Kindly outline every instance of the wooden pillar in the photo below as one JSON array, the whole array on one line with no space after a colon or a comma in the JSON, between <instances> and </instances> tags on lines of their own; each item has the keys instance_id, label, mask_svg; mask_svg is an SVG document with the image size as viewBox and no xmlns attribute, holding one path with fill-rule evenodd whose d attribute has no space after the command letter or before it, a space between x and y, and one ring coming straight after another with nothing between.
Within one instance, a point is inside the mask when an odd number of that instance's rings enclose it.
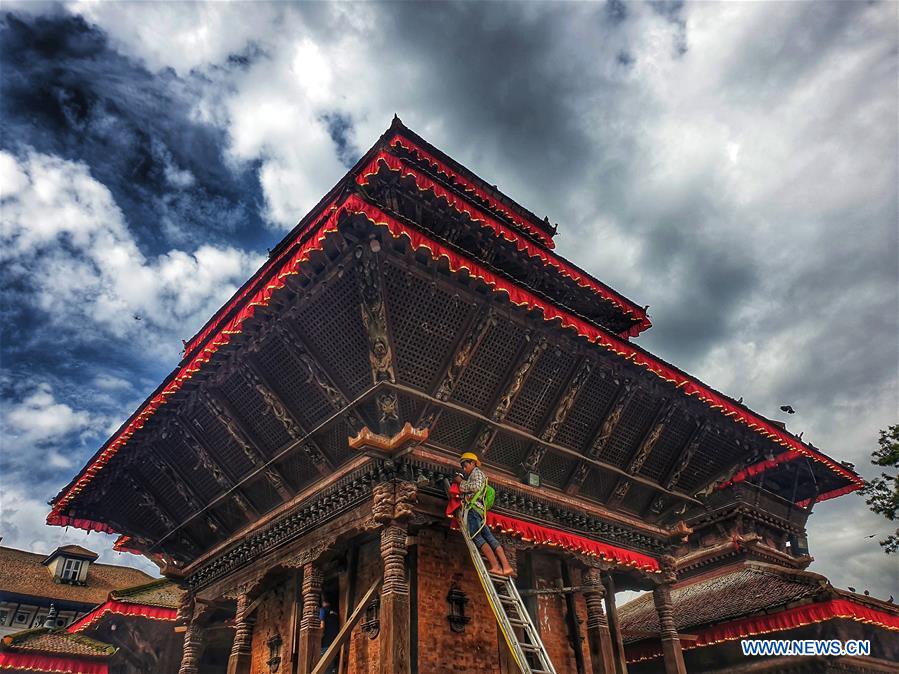
<instances>
[{"instance_id":1,"label":"wooden pillar","mask_svg":"<svg viewBox=\"0 0 899 674\"><path fill-rule=\"evenodd\" d=\"M186 612L188 620L184 633L183 654L178 674L197 674L205 642L204 628L200 625L201 609L191 600L190 606Z\"/></svg>"},{"instance_id":2,"label":"wooden pillar","mask_svg":"<svg viewBox=\"0 0 899 674\"><path fill-rule=\"evenodd\" d=\"M381 530L381 553L384 571L384 577L380 602L380 674L410 674L411 670L409 633L410 621L410 607L409 586L406 574L406 544L407 530L405 524L395 520Z\"/></svg>"},{"instance_id":3,"label":"wooden pillar","mask_svg":"<svg viewBox=\"0 0 899 674\"><path fill-rule=\"evenodd\" d=\"M316 562L311 562L304 565L303 570L302 595L302 616L300 622L298 653L298 674L309 674L321 655L322 629L319 613L323 580L321 570Z\"/></svg>"},{"instance_id":4,"label":"wooden pillar","mask_svg":"<svg viewBox=\"0 0 899 674\"><path fill-rule=\"evenodd\" d=\"M241 591L237 597L237 608L235 616L235 633L227 668L227 674L250 674L251 660L251 647L254 618L248 614L249 602L247 592Z\"/></svg>"},{"instance_id":5,"label":"wooden pillar","mask_svg":"<svg viewBox=\"0 0 899 674\"><path fill-rule=\"evenodd\" d=\"M661 642L664 659L664 667L666 674L687 674L679 637L675 625L673 613L673 606L671 598L671 584L666 582L655 587L653 591L653 598L659 619Z\"/></svg>"},{"instance_id":6,"label":"wooden pillar","mask_svg":"<svg viewBox=\"0 0 899 674\"><path fill-rule=\"evenodd\" d=\"M605 574L602 579L606 592L605 600L609 626L613 647L615 669L614 670L616 674L627 674L627 666L624 645L617 613L617 609L615 601L615 586L611 575Z\"/></svg>"},{"instance_id":7,"label":"wooden pillar","mask_svg":"<svg viewBox=\"0 0 899 674\"><path fill-rule=\"evenodd\" d=\"M616 674L613 644L608 622L603 607L603 601L605 594L600 569L589 567L584 574L584 584L590 588L584 592L587 614L587 633L590 652L591 665L593 674Z\"/></svg>"}]
</instances>

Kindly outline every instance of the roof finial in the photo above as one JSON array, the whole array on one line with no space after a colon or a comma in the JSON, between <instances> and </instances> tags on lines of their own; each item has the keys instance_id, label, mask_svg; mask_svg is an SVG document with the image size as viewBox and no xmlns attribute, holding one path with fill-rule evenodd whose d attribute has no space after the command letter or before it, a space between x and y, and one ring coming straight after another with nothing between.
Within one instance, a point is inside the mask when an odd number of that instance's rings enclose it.
<instances>
[{"instance_id":1,"label":"roof finial","mask_svg":"<svg viewBox=\"0 0 899 674\"><path fill-rule=\"evenodd\" d=\"M391 123L391 129L395 130L400 129L406 128L396 113L395 112L393 119Z\"/></svg>"},{"instance_id":2,"label":"roof finial","mask_svg":"<svg viewBox=\"0 0 899 674\"><path fill-rule=\"evenodd\" d=\"M57 610L55 604L51 603L48 615L47 616L43 625L44 628L53 629L56 627Z\"/></svg>"}]
</instances>

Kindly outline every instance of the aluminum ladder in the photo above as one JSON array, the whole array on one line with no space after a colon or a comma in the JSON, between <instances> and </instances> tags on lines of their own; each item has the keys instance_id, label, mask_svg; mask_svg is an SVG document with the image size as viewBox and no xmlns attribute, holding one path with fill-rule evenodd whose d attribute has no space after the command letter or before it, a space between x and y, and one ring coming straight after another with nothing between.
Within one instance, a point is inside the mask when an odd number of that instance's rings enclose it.
<instances>
[{"instance_id":1,"label":"aluminum ladder","mask_svg":"<svg viewBox=\"0 0 899 674\"><path fill-rule=\"evenodd\" d=\"M557 674L549 658L544 645L526 609L523 601L511 577L490 574L480 554L468 532L467 521L468 509L463 509L460 527L478 576L501 631L516 663L523 674Z\"/></svg>"}]
</instances>

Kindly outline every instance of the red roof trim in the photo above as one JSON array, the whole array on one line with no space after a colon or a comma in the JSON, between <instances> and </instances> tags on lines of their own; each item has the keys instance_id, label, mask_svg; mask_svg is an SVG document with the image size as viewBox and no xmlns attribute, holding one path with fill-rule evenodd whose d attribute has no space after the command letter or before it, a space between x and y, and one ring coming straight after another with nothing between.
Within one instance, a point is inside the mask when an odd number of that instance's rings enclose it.
<instances>
[{"instance_id":1,"label":"red roof trim","mask_svg":"<svg viewBox=\"0 0 899 674\"><path fill-rule=\"evenodd\" d=\"M490 195L484 190L476 186L440 161L406 137L401 135L396 135L388 142L389 146L398 145L409 151L414 153L437 169L438 173L443 173L453 182L459 185L464 191L472 193L489 204L494 209L500 212L517 225L541 241L549 248L554 248L555 244L551 236L523 218L513 212Z\"/></svg>"},{"instance_id":2,"label":"red roof trim","mask_svg":"<svg viewBox=\"0 0 899 674\"><path fill-rule=\"evenodd\" d=\"M102 604L89 613L70 625L66 630L70 633L78 633L88 628L109 613L126 616L146 618L152 620L174 621L177 617L177 610L173 609L142 604L126 603L111 599Z\"/></svg>"},{"instance_id":3,"label":"red roof trim","mask_svg":"<svg viewBox=\"0 0 899 674\"><path fill-rule=\"evenodd\" d=\"M556 254L521 237L515 231L481 209L465 202L399 158L382 151L376 155L360 172L355 181L362 186L368 184L371 176L377 174L381 164L405 177L412 177L420 191L431 191L438 197L443 199L457 211L466 215L472 220L492 229L496 235L514 244L518 250L541 260L544 264L553 267L563 275L573 280L580 286L591 290L632 318L636 323L621 337L630 337L637 336L652 325L644 309L634 304L615 291L589 276Z\"/></svg>"},{"instance_id":4,"label":"red roof trim","mask_svg":"<svg viewBox=\"0 0 899 674\"><path fill-rule=\"evenodd\" d=\"M571 550L592 557L596 557L619 565L636 567L648 572L657 573L661 571L658 560L650 556L603 543L577 535L488 511L487 516L487 523L490 527L498 529L504 533L513 535L535 544ZM450 498L444 514L453 519L452 527L458 527L457 518L453 515L462 505L458 484L453 484L450 488Z\"/></svg>"},{"instance_id":5,"label":"red roof trim","mask_svg":"<svg viewBox=\"0 0 899 674\"><path fill-rule=\"evenodd\" d=\"M106 662L99 662L79 659L72 657L59 657L7 652L0 652L0 669L12 669L29 671L50 672L64 674L108 674L108 666Z\"/></svg>"},{"instance_id":6,"label":"red roof trim","mask_svg":"<svg viewBox=\"0 0 899 674\"><path fill-rule=\"evenodd\" d=\"M791 629L835 619L847 619L877 626L892 631L899 631L899 617L858 603L847 599L834 599L829 601L808 604L769 614L730 621L711 626L698 631L696 640L681 640L681 646L685 650ZM662 656L661 644L651 642L631 645L626 647L627 662L631 663L655 658Z\"/></svg>"},{"instance_id":7,"label":"red roof trim","mask_svg":"<svg viewBox=\"0 0 899 674\"><path fill-rule=\"evenodd\" d=\"M337 230L337 219L345 213L362 215L375 224L386 227L394 238L407 237L413 247L427 249L435 259L446 258L452 271L465 270L494 288L507 294L512 303L542 312L546 321L558 320L562 326L575 330L579 335L672 383L687 395L694 395L714 409L732 418L772 441L822 463L838 475L854 483L841 493L861 488L863 482L861 478L829 458L810 448L766 420L741 407L676 368L663 362L631 343L589 323L535 296L430 239L421 233L405 225L352 193L338 207L334 202L326 209L330 212L319 229L286 259L271 281L251 296L243 307L210 339L208 344L187 363L176 370L110 440L55 503L47 519L48 524L117 533L105 523L64 515L63 511L73 499L166 401L209 361L214 353L242 331L242 324L254 315L256 306L268 306L274 292L284 287L287 277L298 273L299 265L309 259L313 251L320 250L326 237ZM840 494L832 492L818 496L818 501Z\"/></svg>"}]
</instances>

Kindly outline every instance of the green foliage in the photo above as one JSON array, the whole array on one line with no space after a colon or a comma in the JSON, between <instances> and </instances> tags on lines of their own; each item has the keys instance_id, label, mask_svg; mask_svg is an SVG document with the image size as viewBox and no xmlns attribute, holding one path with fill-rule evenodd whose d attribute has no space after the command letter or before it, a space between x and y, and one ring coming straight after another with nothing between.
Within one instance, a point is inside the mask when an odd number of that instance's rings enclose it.
<instances>
[{"instance_id":1,"label":"green foliage","mask_svg":"<svg viewBox=\"0 0 899 674\"><path fill-rule=\"evenodd\" d=\"M865 496L866 502L873 512L884 515L889 521L895 521L899 512L899 472L895 469L899 468L899 423L880 431L879 447L872 455L872 464L894 469L892 475L882 471L881 476L868 481L860 493ZM899 552L899 528L896 532L880 542L887 554Z\"/></svg>"}]
</instances>

